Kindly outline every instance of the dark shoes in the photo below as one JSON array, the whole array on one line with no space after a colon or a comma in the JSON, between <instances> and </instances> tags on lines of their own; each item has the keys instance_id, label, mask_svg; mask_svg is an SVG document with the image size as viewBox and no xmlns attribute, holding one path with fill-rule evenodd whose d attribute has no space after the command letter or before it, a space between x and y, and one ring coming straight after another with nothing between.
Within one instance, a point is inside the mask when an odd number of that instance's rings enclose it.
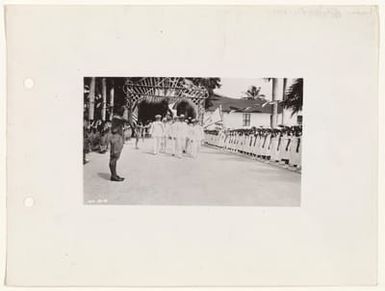
<instances>
[{"instance_id":1,"label":"dark shoes","mask_svg":"<svg viewBox=\"0 0 385 291\"><path fill-rule=\"evenodd\" d=\"M116 176L111 176L111 179L109 180L114 181L120 182L126 180L122 177Z\"/></svg>"}]
</instances>

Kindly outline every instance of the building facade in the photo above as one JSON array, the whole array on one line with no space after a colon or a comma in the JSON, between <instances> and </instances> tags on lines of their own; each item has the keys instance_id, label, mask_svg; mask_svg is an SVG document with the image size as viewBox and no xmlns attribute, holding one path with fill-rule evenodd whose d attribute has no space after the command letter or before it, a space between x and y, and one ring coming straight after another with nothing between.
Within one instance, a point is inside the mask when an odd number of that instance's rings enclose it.
<instances>
[{"instance_id":1,"label":"building facade","mask_svg":"<svg viewBox=\"0 0 385 291\"><path fill-rule=\"evenodd\" d=\"M215 95L213 99L212 104L205 112L205 120L209 118L219 107L222 120L220 123L208 125L207 129L215 129L220 125L228 129L233 129L257 127L270 127L272 116L272 104L266 104L266 100L259 99L253 100L231 98L218 95ZM289 126L297 125L302 123L302 113L294 114L293 115L291 109L284 109L279 105L277 118L278 120L277 124Z\"/></svg>"}]
</instances>

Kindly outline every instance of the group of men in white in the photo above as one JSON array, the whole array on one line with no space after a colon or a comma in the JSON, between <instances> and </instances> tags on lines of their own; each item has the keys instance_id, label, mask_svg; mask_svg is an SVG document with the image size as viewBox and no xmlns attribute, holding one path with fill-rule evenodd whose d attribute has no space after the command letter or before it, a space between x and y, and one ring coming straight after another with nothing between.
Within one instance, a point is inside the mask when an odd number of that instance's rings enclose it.
<instances>
[{"instance_id":1,"label":"group of men in white","mask_svg":"<svg viewBox=\"0 0 385 291\"><path fill-rule=\"evenodd\" d=\"M155 121L151 124L150 133L153 140L153 152L156 156L159 152L170 153L178 158L182 158L182 153L189 154L191 157L196 158L200 150L201 145L204 139L204 131L198 120L194 119L190 120L184 118L186 117L182 113L180 116L176 116L173 118L163 118L161 121L161 115L155 115Z\"/></svg>"}]
</instances>

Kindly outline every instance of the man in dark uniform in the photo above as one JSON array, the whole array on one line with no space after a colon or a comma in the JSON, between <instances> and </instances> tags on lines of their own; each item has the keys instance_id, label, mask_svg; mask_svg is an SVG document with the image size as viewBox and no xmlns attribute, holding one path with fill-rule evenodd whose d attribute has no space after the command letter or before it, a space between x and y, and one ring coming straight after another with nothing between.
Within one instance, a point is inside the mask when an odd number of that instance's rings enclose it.
<instances>
[{"instance_id":1,"label":"man in dark uniform","mask_svg":"<svg viewBox=\"0 0 385 291\"><path fill-rule=\"evenodd\" d=\"M110 150L110 160L109 165L111 173L111 181L119 181L119 182L124 180L124 178L117 175L117 171L116 169L118 160L122 151L124 143L124 125L127 121L122 117L124 108L122 108L119 115L114 115L112 119L111 129Z\"/></svg>"}]
</instances>

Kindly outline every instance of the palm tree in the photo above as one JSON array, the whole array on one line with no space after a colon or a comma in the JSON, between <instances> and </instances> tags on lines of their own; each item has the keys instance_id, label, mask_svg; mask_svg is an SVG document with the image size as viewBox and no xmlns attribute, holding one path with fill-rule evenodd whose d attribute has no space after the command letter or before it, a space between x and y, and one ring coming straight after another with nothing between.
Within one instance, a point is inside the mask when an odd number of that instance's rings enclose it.
<instances>
[{"instance_id":1,"label":"palm tree","mask_svg":"<svg viewBox=\"0 0 385 291\"><path fill-rule=\"evenodd\" d=\"M107 78L95 77L84 77L84 118L90 120L104 120L111 119L113 114L114 108L116 109L126 105L127 103L127 97L123 90L123 86L127 78L118 77L120 78L113 78L105 77Z\"/></svg>"},{"instance_id":2,"label":"palm tree","mask_svg":"<svg viewBox=\"0 0 385 291\"><path fill-rule=\"evenodd\" d=\"M95 114L95 96L96 78L95 77L84 79L85 83L84 85L86 90L87 88L88 94L86 94L84 102L85 104L87 103L88 113L87 115L89 120L94 120Z\"/></svg>"},{"instance_id":3,"label":"palm tree","mask_svg":"<svg viewBox=\"0 0 385 291\"><path fill-rule=\"evenodd\" d=\"M257 87L253 85L245 92L244 92L246 96L242 98L249 100L264 99L265 99L265 95L261 94L260 95L261 87Z\"/></svg>"},{"instance_id":4,"label":"palm tree","mask_svg":"<svg viewBox=\"0 0 385 291\"><path fill-rule=\"evenodd\" d=\"M303 104L303 78L298 78L294 80L294 81L291 85L286 92L286 97L283 103L284 108L290 108L292 111L292 115L296 114L297 113L302 110Z\"/></svg>"}]
</instances>

